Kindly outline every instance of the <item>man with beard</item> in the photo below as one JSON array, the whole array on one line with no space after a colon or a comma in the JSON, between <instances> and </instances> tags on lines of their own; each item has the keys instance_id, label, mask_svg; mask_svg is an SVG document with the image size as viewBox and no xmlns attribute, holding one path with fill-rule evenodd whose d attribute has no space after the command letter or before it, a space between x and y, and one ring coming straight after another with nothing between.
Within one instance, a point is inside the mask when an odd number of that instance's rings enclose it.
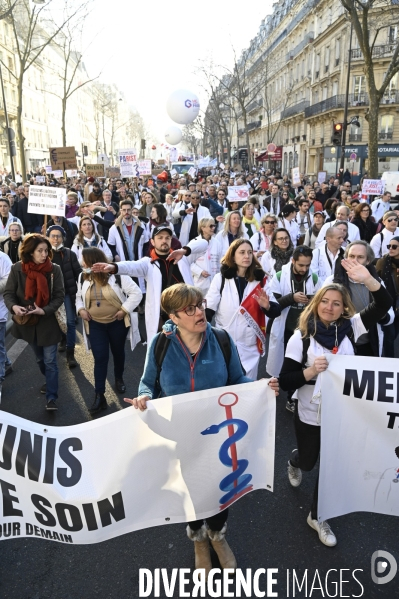
<instances>
[{"instance_id":1,"label":"man with beard","mask_svg":"<svg viewBox=\"0 0 399 599\"><path fill-rule=\"evenodd\" d=\"M112 264L98 263L93 266L93 272L107 272L120 275L124 274L134 277L142 277L146 280L147 286L145 318L148 344L157 333L161 331L163 325L169 317L161 312L161 293L167 288L177 283L185 283L193 285L190 263L198 257L196 252L203 253L208 248L206 239L203 244L199 244L195 254L191 254L190 248L185 247L172 253L171 246L173 232L167 225L161 225L154 228L150 242L151 246L150 256L136 261L124 261ZM177 256L180 258L177 264L175 263Z\"/></svg>"}]
</instances>

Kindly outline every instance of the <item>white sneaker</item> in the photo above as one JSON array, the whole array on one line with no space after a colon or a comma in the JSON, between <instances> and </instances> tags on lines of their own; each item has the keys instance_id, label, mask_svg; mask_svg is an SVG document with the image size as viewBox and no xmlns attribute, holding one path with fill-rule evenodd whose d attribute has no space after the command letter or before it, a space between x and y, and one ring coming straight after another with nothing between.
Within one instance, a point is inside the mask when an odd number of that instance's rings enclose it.
<instances>
[{"instance_id":1,"label":"white sneaker","mask_svg":"<svg viewBox=\"0 0 399 599\"><path fill-rule=\"evenodd\" d=\"M287 467L288 476L290 484L294 487L298 487L301 484L302 480L302 472L300 468L297 468L291 465L290 461L288 461L288 469Z\"/></svg>"},{"instance_id":2,"label":"white sneaker","mask_svg":"<svg viewBox=\"0 0 399 599\"><path fill-rule=\"evenodd\" d=\"M337 540L329 525L327 521L323 521L319 523L317 519L312 519L310 512L307 518L308 525L312 528L318 533L320 541L324 544L329 547L333 547L337 544Z\"/></svg>"}]
</instances>

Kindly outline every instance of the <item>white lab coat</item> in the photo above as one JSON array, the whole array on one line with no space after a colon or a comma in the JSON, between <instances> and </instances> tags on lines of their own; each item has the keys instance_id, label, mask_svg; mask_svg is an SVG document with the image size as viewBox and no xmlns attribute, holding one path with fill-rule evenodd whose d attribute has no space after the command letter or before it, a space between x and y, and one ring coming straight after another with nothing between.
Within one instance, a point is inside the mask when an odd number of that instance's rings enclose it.
<instances>
[{"instance_id":1,"label":"white lab coat","mask_svg":"<svg viewBox=\"0 0 399 599\"><path fill-rule=\"evenodd\" d=\"M216 236L213 236L208 242L200 236L198 237L189 242L188 245L192 251L196 251L198 256L195 261L191 263L191 272L193 277L194 285L205 292L209 289L211 283L214 277L220 270L220 263L218 260ZM201 253L198 253L199 244L205 247ZM203 271L207 272L211 275L208 277L203 277L202 274Z\"/></svg>"},{"instance_id":2,"label":"white lab coat","mask_svg":"<svg viewBox=\"0 0 399 599\"><path fill-rule=\"evenodd\" d=\"M374 252L375 258L379 258L383 256L388 253L387 245L389 244L392 238L399 235L399 228L396 228L395 232L393 233L389 231L385 227L381 232L376 234L371 240L370 245Z\"/></svg>"},{"instance_id":3,"label":"white lab coat","mask_svg":"<svg viewBox=\"0 0 399 599\"><path fill-rule=\"evenodd\" d=\"M141 339L138 324L138 313L133 311L139 304L142 298L142 292L129 276L121 276L121 286L118 285L114 275L110 275L108 283L116 294L122 303L121 308L130 315L130 340L132 352ZM78 288L76 296L76 311L79 315L79 310L84 309L89 309L86 303L87 295L91 282L88 280L82 282L82 273L78 280ZM83 335L86 348L88 351L90 348L89 340L86 335L85 326L83 326Z\"/></svg>"},{"instance_id":4,"label":"white lab coat","mask_svg":"<svg viewBox=\"0 0 399 599\"><path fill-rule=\"evenodd\" d=\"M207 307L215 311L215 321L216 327L227 331L233 339L236 345L243 366L248 377L256 380L260 355L257 346L257 337L252 327L248 325L244 317L240 312L240 304L238 292L234 279L226 279L222 293L220 295L220 290L222 283L222 276L219 272L214 278L206 296L207 303ZM252 291L258 285L259 281L248 282L243 295L243 301ZM269 297L269 301L276 301L271 291L269 279L267 278L264 288Z\"/></svg>"},{"instance_id":5,"label":"white lab coat","mask_svg":"<svg viewBox=\"0 0 399 599\"><path fill-rule=\"evenodd\" d=\"M193 219L193 214L187 214L183 218L180 233L179 240L183 247L186 246L189 241L189 235ZM201 219L206 218L212 218L208 208L199 205L197 208L197 222L199 223ZM191 204L189 204L188 208L192 208ZM175 210L172 215L175 216Z\"/></svg>"},{"instance_id":6,"label":"white lab coat","mask_svg":"<svg viewBox=\"0 0 399 599\"><path fill-rule=\"evenodd\" d=\"M284 336L285 326L290 306L282 310L281 315L277 318L273 320L269 340L269 344L268 357L266 366L266 370L269 375L279 377L284 358ZM292 292L291 279L291 261L282 267L280 282L275 275L271 281L271 292L280 296L284 296ZM313 282L312 271L310 268L308 277L305 283L305 289L306 295L314 295L317 290L322 286L319 280L315 283Z\"/></svg>"},{"instance_id":7,"label":"white lab coat","mask_svg":"<svg viewBox=\"0 0 399 599\"><path fill-rule=\"evenodd\" d=\"M347 222L348 228L348 241L353 242L360 239L360 232L358 227L350 222ZM335 220L324 224L320 231L315 244L316 249L321 243L325 241L325 237L327 229L332 227L336 222Z\"/></svg>"},{"instance_id":8,"label":"white lab coat","mask_svg":"<svg viewBox=\"0 0 399 599\"><path fill-rule=\"evenodd\" d=\"M109 261L113 261L112 253L109 247L104 238L100 236L98 244L96 247L102 251L103 251ZM85 249L83 245L78 241L77 237L75 237L71 250L75 253L80 264L82 264L82 253L83 249Z\"/></svg>"},{"instance_id":9,"label":"white lab coat","mask_svg":"<svg viewBox=\"0 0 399 599\"><path fill-rule=\"evenodd\" d=\"M311 268L312 272L316 273L322 284L329 276L334 275L335 265L337 260L340 256L343 256L343 252L342 248L338 251L335 257L333 257L327 253L327 246L325 241L314 250L311 264Z\"/></svg>"}]
</instances>

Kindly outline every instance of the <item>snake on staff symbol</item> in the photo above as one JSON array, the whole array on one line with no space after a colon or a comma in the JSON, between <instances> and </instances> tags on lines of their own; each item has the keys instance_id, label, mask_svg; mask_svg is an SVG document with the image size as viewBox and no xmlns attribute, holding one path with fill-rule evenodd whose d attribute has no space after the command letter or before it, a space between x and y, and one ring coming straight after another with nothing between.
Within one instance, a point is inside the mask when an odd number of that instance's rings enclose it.
<instances>
[{"instance_id":1,"label":"snake on staff symbol","mask_svg":"<svg viewBox=\"0 0 399 599\"><path fill-rule=\"evenodd\" d=\"M248 459L238 459L236 443L244 437L248 430L248 424L242 419L233 418L232 410L232 406L238 402L238 395L231 393L225 393L218 400L219 405L225 407L226 415L226 419L217 425L212 425L200 433L203 435L218 434L223 428L227 427L229 436L222 444L219 451L219 458L223 465L232 468L232 472L222 479L218 487L225 493L218 501L221 505L220 509L223 509L247 492L252 490L253 486L249 484L252 479L252 474L244 474L249 464ZM221 399L226 396L234 399L232 403L222 403ZM223 400L228 401L227 397Z\"/></svg>"}]
</instances>

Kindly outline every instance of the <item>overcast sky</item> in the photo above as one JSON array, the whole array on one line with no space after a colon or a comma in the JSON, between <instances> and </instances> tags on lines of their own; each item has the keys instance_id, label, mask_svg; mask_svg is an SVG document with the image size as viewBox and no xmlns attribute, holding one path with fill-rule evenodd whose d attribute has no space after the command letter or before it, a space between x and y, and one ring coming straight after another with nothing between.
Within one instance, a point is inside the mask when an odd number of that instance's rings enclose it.
<instances>
[{"instance_id":1,"label":"overcast sky","mask_svg":"<svg viewBox=\"0 0 399 599\"><path fill-rule=\"evenodd\" d=\"M164 142L164 132L171 123L165 108L167 98L175 89L184 88L198 94L204 108L204 93L201 89L199 76L194 73L202 59L212 57L215 64L232 64L232 45L238 54L257 33L261 20L272 11L272 0L253 0L235 5L224 0L203 0L198 3L170 3L158 0L146 2L119 0L94 0L95 8L88 21L87 33L103 30L102 34L96 37L85 59L90 76L102 70L102 81L116 83L125 94L127 100L134 105L151 127L155 141Z\"/></svg>"}]
</instances>

